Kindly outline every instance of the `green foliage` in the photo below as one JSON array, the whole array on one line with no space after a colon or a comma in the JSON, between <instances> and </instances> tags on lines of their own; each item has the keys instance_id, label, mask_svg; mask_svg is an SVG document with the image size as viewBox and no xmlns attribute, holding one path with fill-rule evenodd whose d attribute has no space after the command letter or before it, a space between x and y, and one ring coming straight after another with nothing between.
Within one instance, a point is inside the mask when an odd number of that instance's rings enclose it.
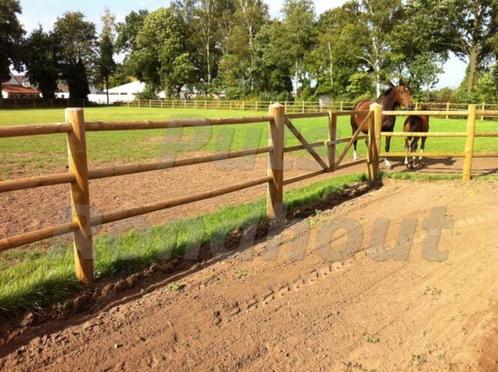
<instances>
[{"instance_id":1,"label":"green foliage","mask_svg":"<svg viewBox=\"0 0 498 372\"><path fill-rule=\"evenodd\" d=\"M125 52L129 53L136 48L136 38L143 24L143 23L149 12L146 10L140 10L137 12L133 11L128 14L125 18L124 22L121 22L116 25L117 36L115 45L116 51Z\"/></svg>"},{"instance_id":2,"label":"green foliage","mask_svg":"<svg viewBox=\"0 0 498 372\"><path fill-rule=\"evenodd\" d=\"M106 9L102 17L102 29L98 43L98 57L96 63L96 68L95 81L108 91L109 88L109 80L116 67L113 57L114 53L114 39L115 17L110 13L109 9Z\"/></svg>"},{"instance_id":3,"label":"green foliage","mask_svg":"<svg viewBox=\"0 0 498 372\"><path fill-rule=\"evenodd\" d=\"M37 84L42 94L43 98L50 99L54 99L57 86L57 82L60 73L59 56L60 55L59 48L53 33L44 32L40 25L38 29L34 30L24 42L23 51L23 62L27 69L27 74L31 82Z\"/></svg>"},{"instance_id":4,"label":"green foliage","mask_svg":"<svg viewBox=\"0 0 498 372\"><path fill-rule=\"evenodd\" d=\"M83 13L79 12L67 12L61 17L57 18L54 27L54 36L60 51L59 56L59 60L62 76L69 86L70 97L73 99L86 99L89 93L88 78L88 72L92 70L95 56L95 43L96 39L95 26L92 22L85 21Z\"/></svg>"},{"instance_id":5,"label":"green foliage","mask_svg":"<svg viewBox=\"0 0 498 372\"><path fill-rule=\"evenodd\" d=\"M18 0L0 0L0 82L6 81L10 79L10 65L20 66L20 51L21 42L24 31L17 17L17 15L21 13L21 7Z\"/></svg>"},{"instance_id":6,"label":"green foliage","mask_svg":"<svg viewBox=\"0 0 498 372\"><path fill-rule=\"evenodd\" d=\"M186 52L185 37L186 28L181 18L169 9L161 8L147 15L135 39L136 47L132 52L128 62L131 70L137 78L145 82L158 90L162 88L169 95L178 91L184 85L189 82L194 67L190 59L190 54Z\"/></svg>"}]
</instances>

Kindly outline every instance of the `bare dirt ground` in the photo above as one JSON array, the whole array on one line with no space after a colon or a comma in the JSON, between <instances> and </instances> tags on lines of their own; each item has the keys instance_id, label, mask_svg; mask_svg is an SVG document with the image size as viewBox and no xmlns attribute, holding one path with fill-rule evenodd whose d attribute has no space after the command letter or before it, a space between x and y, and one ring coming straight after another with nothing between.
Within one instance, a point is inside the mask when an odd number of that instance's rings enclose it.
<instances>
[{"instance_id":1,"label":"bare dirt ground","mask_svg":"<svg viewBox=\"0 0 498 372\"><path fill-rule=\"evenodd\" d=\"M265 155L247 158L226 160L218 162L97 180L90 182L92 215L96 215L153 203L158 201L211 190L254 179L265 175L267 161ZM0 194L0 239L17 234L43 228L50 225L64 223L70 220L70 194L68 185L59 185ZM173 219L189 217L214 211L223 206L235 205L264 197L266 190L266 186L260 185L249 189L202 201L161 211L100 227L95 232L107 232L118 233L133 228L141 228L165 223ZM285 179L321 169L311 157L301 158L286 156ZM427 159L424 167L416 172L440 173L461 172L463 165L462 159ZM474 174L496 173L498 169L498 159L474 159ZM365 163L338 170L332 176L365 172ZM286 187L301 187L307 184L329 178L330 174L320 176L293 184ZM407 168L401 163L395 161L393 171L399 171ZM200 154L185 154L190 157Z\"/></svg>"},{"instance_id":2,"label":"bare dirt ground","mask_svg":"<svg viewBox=\"0 0 498 372\"><path fill-rule=\"evenodd\" d=\"M422 183L388 181L383 187L312 217L290 224L282 233L252 247L202 265L191 273L174 276L138 295L130 295L89 314L83 314L35 327L0 349L0 370L99 370L233 370L310 370L315 369L340 371L463 370L489 371L498 370L498 237L495 232L498 221L498 182L472 182L465 185L457 181ZM411 226L415 226L411 251L406 259L379 261L373 253L373 223L379 218L387 218L391 225L386 237L386 248L391 249L397 240L402 222L411 219ZM434 261L437 256L424 254L425 239L434 232L425 222L433 208L446 207L445 224L437 249L448 254L446 259ZM330 222L347 221L358 233L353 255L330 261L331 255L343 251L346 235L343 230L332 232Z\"/></svg>"}]
</instances>

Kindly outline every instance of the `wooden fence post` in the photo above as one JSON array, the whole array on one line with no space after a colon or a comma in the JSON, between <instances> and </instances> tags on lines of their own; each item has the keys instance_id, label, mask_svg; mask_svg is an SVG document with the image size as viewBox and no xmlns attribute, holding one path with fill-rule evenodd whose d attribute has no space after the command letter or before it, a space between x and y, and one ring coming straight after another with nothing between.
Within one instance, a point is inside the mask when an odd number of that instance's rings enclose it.
<instances>
[{"instance_id":1,"label":"wooden fence post","mask_svg":"<svg viewBox=\"0 0 498 372\"><path fill-rule=\"evenodd\" d=\"M305 102L306 101L302 100L302 113L306 112L305 111Z\"/></svg>"},{"instance_id":2,"label":"wooden fence post","mask_svg":"<svg viewBox=\"0 0 498 372\"><path fill-rule=\"evenodd\" d=\"M343 101L340 101L340 111L343 111Z\"/></svg>"},{"instance_id":3,"label":"wooden fence post","mask_svg":"<svg viewBox=\"0 0 498 372\"><path fill-rule=\"evenodd\" d=\"M447 102L446 107L446 112L448 113L450 109L450 102ZM446 119L449 119L449 115L446 115Z\"/></svg>"},{"instance_id":4,"label":"wooden fence post","mask_svg":"<svg viewBox=\"0 0 498 372\"><path fill-rule=\"evenodd\" d=\"M328 159L329 171L335 171L336 153L336 144L335 142L337 138L337 115L333 112L329 112L329 123L328 121L329 136L327 149Z\"/></svg>"},{"instance_id":5,"label":"wooden fence post","mask_svg":"<svg viewBox=\"0 0 498 372\"><path fill-rule=\"evenodd\" d=\"M288 103L287 99L284 103L285 113L287 113L288 109Z\"/></svg>"},{"instance_id":6,"label":"wooden fence post","mask_svg":"<svg viewBox=\"0 0 498 372\"><path fill-rule=\"evenodd\" d=\"M373 109L374 130L375 134L375 148L376 150L374 154L373 164L377 177L380 173L380 160L379 155L381 147L381 136L383 116L382 115L382 105L375 103L373 105L372 103Z\"/></svg>"},{"instance_id":7,"label":"wooden fence post","mask_svg":"<svg viewBox=\"0 0 498 372\"><path fill-rule=\"evenodd\" d=\"M267 211L269 218L279 218L283 217L283 183L284 143L285 113L285 107L279 103L269 106L269 112L273 119L270 123L269 128L269 136L268 145L273 146L273 150L269 153L269 157L267 174L273 178L267 185Z\"/></svg>"},{"instance_id":8,"label":"wooden fence post","mask_svg":"<svg viewBox=\"0 0 498 372\"><path fill-rule=\"evenodd\" d=\"M72 125L72 131L67 134L69 170L75 177L75 181L71 183L71 197L73 222L77 223L79 228L74 233L75 270L77 279L86 284L92 284L94 279L93 262L93 249L91 225L87 155L84 113L82 108L69 108L65 110L65 120Z\"/></svg>"},{"instance_id":9,"label":"wooden fence post","mask_svg":"<svg viewBox=\"0 0 498 372\"><path fill-rule=\"evenodd\" d=\"M468 106L468 113L467 128L466 130L467 134L465 146L465 154L463 174L463 181L470 181L472 174L472 169L473 151L475 134L476 118L476 104L472 104Z\"/></svg>"},{"instance_id":10,"label":"wooden fence post","mask_svg":"<svg viewBox=\"0 0 498 372\"><path fill-rule=\"evenodd\" d=\"M482 103L481 108L482 111L485 111L485 103ZM481 115L480 120L483 121L484 119L484 115Z\"/></svg>"},{"instance_id":11,"label":"wooden fence post","mask_svg":"<svg viewBox=\"0 0 498 372\"><path fill-rule=\"evenodd\" d=\"M380 163L379 156L379 151L381 139L382 113L382 107L379 103L374 103L370 105L371 117L368 124L368 145L367 162L369 169L369 177L370 181L375 181L378 177L380 172L379 163Z\"/></svg>"}]
</instances>

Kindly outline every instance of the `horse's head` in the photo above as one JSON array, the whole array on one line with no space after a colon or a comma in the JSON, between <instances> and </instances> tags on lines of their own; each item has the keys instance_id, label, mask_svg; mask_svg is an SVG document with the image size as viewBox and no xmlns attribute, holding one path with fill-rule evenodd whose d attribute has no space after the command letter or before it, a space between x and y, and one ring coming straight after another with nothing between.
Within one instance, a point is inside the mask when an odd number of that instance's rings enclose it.
<instances>
[{"instance_id":1,"label":"horse's head","mask_svg":"<svg viewBox=\"0 0 498 372\"><path fill-rule=\"evenodd\" d=\"M412 110L415 108L415 104L413 100L412 90L411 90L409 86L402 82L400 82L398 86L395 87L395 102L404 107L410 110Z\"/></svg>"}]
</instances>

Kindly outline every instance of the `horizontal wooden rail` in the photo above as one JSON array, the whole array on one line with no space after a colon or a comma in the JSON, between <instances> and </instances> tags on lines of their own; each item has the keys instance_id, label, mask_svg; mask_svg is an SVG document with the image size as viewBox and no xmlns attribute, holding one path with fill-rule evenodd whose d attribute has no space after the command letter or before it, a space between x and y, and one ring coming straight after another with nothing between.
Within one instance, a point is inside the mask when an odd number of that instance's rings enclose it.
<instances>
[{"instance_id":1,"label":"horizontal wooden rail","mask_svg":"<svg viewBox=\"0 0 498 372\"><path fill-rule=\"evenodd\" d=\"M297 151L304 150L307 148L303 145L296 145L294 146L285 147L284 149L284 153L294 152ZM312 147L317 147L324 146L326 142L322 141L318 141L308 144Z\"/></svg>"},{"instance_id":2,"label":"horizontal wooden rail","mask_svg":"<svg viewBox=\"0 0 498 372\"><path fill-rule=\"evenodd\" d=\"M32 232L24 233L6 238L0 240L0 251L4 251L27 244L32 243L51 238L76 231L78 228L78 224L75 222L66 223L52 226L38 230Z\"/></svg>"},{"instance_id":3,"label":"horizontal wooden rail","mask_svg":"<svg viewBox=\"0 0 498 372\"><path fill-rule=\"evenodd\" d=\"M381 136L386 137L467 137L467 133L463 132L381 132Z\"/></svg>"},{"instance_id":4,"label":"horizontal wooden rail","mask_svg":"<svg viewBox=\"0 0 498 372\"><path fill-rule=\"evenodd\" d=\"M382 114L384 116L404 116L417 115L440 116L465 116L469 115L467 110L463 110L461 111L383 111Z\"/></svg>"},{"instance_id":5,"label":"horizontal wooden rail","mask_svg":"<svg viewBox=\"0 0 498 372\"><path fill-rule=\"evenodd\" d=\"M333 141L327 141L326 145L330 146L334 144L346 143L350 141L353 137L354 136L348 136L350 137L345 137L339 138ZM359 135L356 139L356 140L360 140L368 138L367 137L367 135Z\"/></svg>"},{"instance_id":6,"label":"horizontal wooden rail","mask_svg":"<svg viewBox=\"0 0 498 372\"><path fill-rule=\"evenodd\" d=\"M286 185L290 184L304 180L318 176L328 172L327 170L321 169L323 170L316 171L301 175L289 178L290 179L284 179L283 184Z\"/></svg>"},{"instance_id":7,"label":"horizontal wooden rail","mask_svg":"<svg viewBox=\"0 0 498 372\"><path fill-rule=\"evenodd\" d=\"M102 131L125 130L152 129L177 128L184 127L198 127L222 125L246 124L267 122L274 119L270 116L254 116L250 117L231 118L221 119L192 119L178 120L156 121L144 121L122 122L87 122L85 127L86 131Z\"/></svg>"},{"instance_id":8,"label":"horizontal wooden rail","mask_svg":"<svg viewBox=\"0 0 498 372\"><path fill-rule=\"evenodd\" d=\"M498 132L476 132L475 135L475 137L498 137Z\"/></svg>"},{"instance_id":9,"label":"horizontal wooden rail","mask_svg":"<svg viewBox=\"0 0 498 372\"><path fill-rule=\"evenodd\" d=\"M174 160L163 161L145 164L134 164L109 167L99 169L89 170L89 179L91 180L137 173L160 170L203 163L236 158L251 155L263 154L272 151L272 146L267 147L243 150L225 153L220 153L190 158Z\"/></svg>"},{"instance_id":10,"label":"horizontal wooden rail","mask_svg":"<svg viewBox=\"0 0 498 372\"><path fill-rule=\"evenodd\" d=\"M286 114L285 116L289 119L311 118L318 117L328 117L328 112L312 112L310 113L300 113Z\"/></svg>"},{"instance_id":11,"label":"horizontal wooden rail","mask_svg":"<svg viewBox=\"0 0 498 372\"><path fill-rule=\"evenodd\" d=\"M335 169L336 170L344 169L349 167L361 164L366 162L367 159L365 158L362 158L348 162L339 164Z\"/></svg>"},{"instance_id":12,"label":"horizontal wooden rail","mask_svg":"<svg viewBox=\"0 0 498 372\"><path fill-rule=\"evenodd\" d=\"M184 197L177 198L164 201L148 205L110 213L94 217L91 220L91 225L96 226L105 224L133 217L186 204L222 195L266 183L270 182L273 178L269 176L265 176L254 180L215 190L196 194Z\"/></svg>"},{"instance_id":13,"label":"horizontal wooden rail","mask_svg":"<svg viewBox=\"0 0 498 372\"><path fill-rule=\"evenodd\" d=\"M409 157L411 156L418 157L465 157L465 153L461 152L449 152L445 153L429 152L382 152L378 155L381 157L385 157L389 158L394 157L403 157L407 156Z\"/></svg>"},{"instance_id":14,"label":"horizontal wooden rail","mask_svg":"<svg viewBox=\"0 0 498 372\"><path fill-rule=\"evenodd\" d=\"M367 114L371 111L367 110L359 110L355 111L341 111L333 112L334 115L339 116L349 116L353 114Z\"/></svg>"},{"instance_id":15,"label":"horizontal wooden rail","mask_svg":"<svg viewBox=\"0 0 498 372\"><path fill-rule=\"evenodd\" d=\"M0 193L19 190L34 188L40 187L75 182L75 176L69 173L62 173L60 174L56 174L24 178L14 180L4 181L0 181Z\"/></svg>"},{"instance_id":16,"label":"horizontal wooden rail","mask_svg":"<svg viewBox=\"0 0 498 372\"><path fill-rule=\"evenodd\" d=\"M4 138L24 136L42 135L62 133L68 133L73 129L69 123L53 123L51 124L42 124L24 125L16 126L0 127L0 138Z\"/></svg>"},{"instance_id":17,"label":"horizontal wooden rail","mask_svg":"<svg viewBox=\"0 0 498 372\"><path fill-rule=\"evenodd\" d=\"M391 152L387 153L382 151L379 156L386 157L403 157L407 156L422 157L453 157L458 158L465 157L465 153L461 152L449 152L445 153L427 152ZM498 157L498 152L473 152L473 158L489 158Z\"/></svg>"},{"instance_id":18,"label":"horizontal wooden rail","mask_svg":"<svg viewBox=\"0 0 498 372\"><path fill-rule=\"evenodd\" d=\"M479 116L490 116L488 117L494 116L498 116L498 110L479 110L476 115Z\"/></svg>"}]
</instances>

